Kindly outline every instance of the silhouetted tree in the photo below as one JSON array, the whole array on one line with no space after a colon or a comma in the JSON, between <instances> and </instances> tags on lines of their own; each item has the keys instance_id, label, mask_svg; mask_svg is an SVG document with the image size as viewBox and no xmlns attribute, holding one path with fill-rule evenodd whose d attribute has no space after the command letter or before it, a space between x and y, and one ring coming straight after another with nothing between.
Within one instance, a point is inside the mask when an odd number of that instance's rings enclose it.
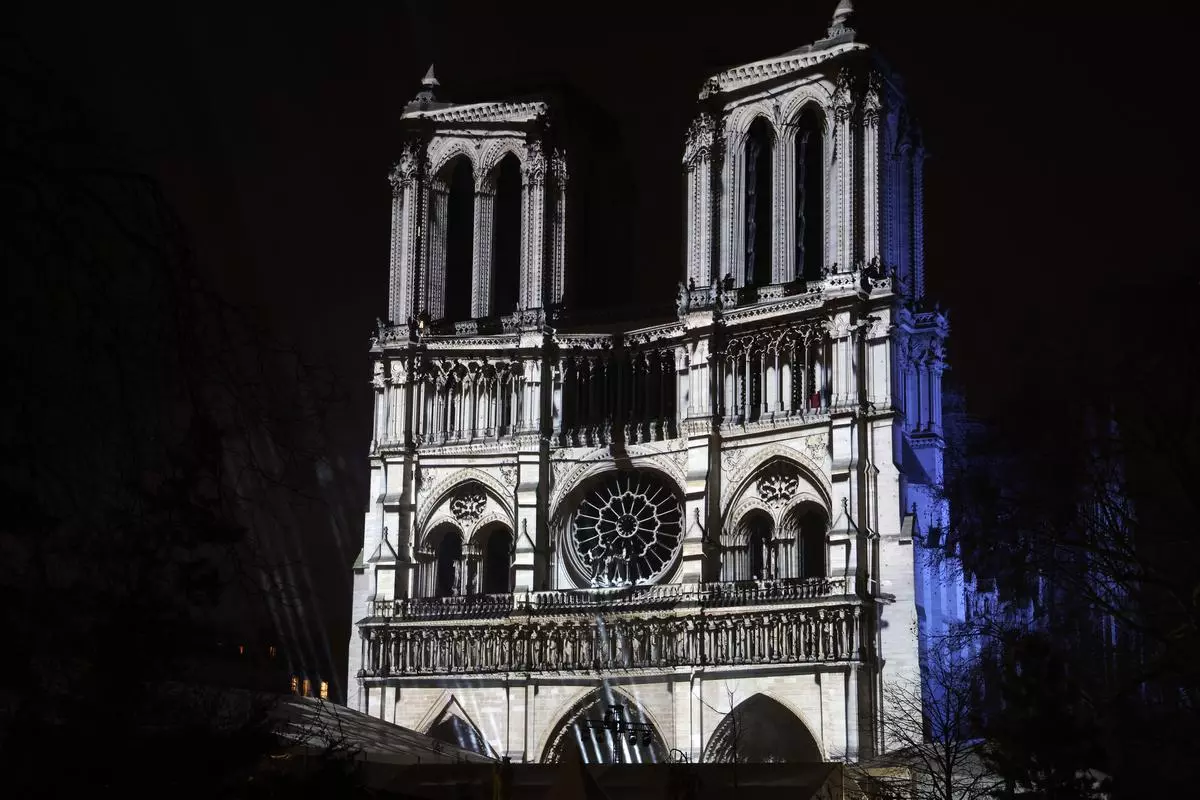
<instances>
[{"instance_id":1,"label":"silhouetted tree","mask_svg":"<svg viewBox=\"0 0 1200 800\"><path fill-rule=\"evenodd\" d=\"M286 597L289 585L263 579L285 565L267 565L257 537L276 490L298 498L306 487L294 480L297 462L311 473L317 420L306 419L321 402L282 403L273 388L280 361L247 318L206 288L191 260L182 230L154 182L127 166L50 76L14 40L4 40L0 85L5 101L0 112L0 185L8 215L0 237L0 261L5 265L0 300L6 407L0 426L0 504L0 610L5 656L0 662L0 771L12 796L29 797L124 791L147 785L177 797L221 796L244 786L276 742L263 702L210 687L199 657L219 633L216 612L235 587ZM291 376L298 393L325 392L317 375L307 372ZM241 592L242 611L257 594Z\"/></svg>"},{"instance_id":2,"label":"silhouetted tree","mask_svg":"<svg viewBox=\"0 0 1200 800\"><path fill-rule=\"evenodd\" d=\"M903 775L899 785L883 785L897 796L917 800L975 800L992 797L1000 782L983 758L984 744L977 726L977 711L982 694L981 676L975 661L944 646L932 648L918 681L894 683L887 688L885 698L888 711L883 721L885 738L893 749L870 762L871 767L895 770Z\"/></svg>"},{"instance_id":3,"label":"silhouetted tree","mask_svg":"<svg viewBox=\"0 0 1200 800\"><path fill-rule=\"evenodd\" d=\"M1013 396L993 401L991 411L971 433L948 431L947 480L953 530L968 571L995 588L1002 604L972 618L968 631L989 641L998 667L990 677L1005 704L991 711L991 722L1016 746L1002 766L1022 777L1077 759L1066 738L1041 721L1042 702L1056 701L1064 722L1088 729L1089 767L1111 772L1115 794L1134 797L1185 786L1188 772L1161 768L1163 763L1191 763L1200 742L1200 553L1194 544L1198 508L1195 489L1200 481L1200 327L1194 314L1161 313L1150 299L1168 290L1181 302L1198 299L1194 279L1176 284L1162 277L1139 286L1132 279L1089 298L1095 319L1111 321L1077 336L1066 332L1037 340L1047 369L1030 366ZM1045 791L1067 792L1065 777ZM1053 677L1056 690L1043 696L1041 687ZM1027 687L1025 675L1043 676ZM1153 325L1133 324L1131 320L1153 320Z\"/></svg>"}]
</instances>

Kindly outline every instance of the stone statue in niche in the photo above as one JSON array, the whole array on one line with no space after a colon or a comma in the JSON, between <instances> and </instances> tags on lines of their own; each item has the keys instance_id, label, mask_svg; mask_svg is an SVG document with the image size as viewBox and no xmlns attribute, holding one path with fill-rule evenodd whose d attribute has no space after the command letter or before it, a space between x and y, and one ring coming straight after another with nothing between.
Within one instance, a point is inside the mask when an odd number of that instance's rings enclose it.
<instances>
[{"instance_id":1,"label":"stone statue in niche","mask_svg":"<svg viewBox=\"0 0 1200 800\"><path fill-rule=\"evenodd\" d=\"M455 560L452 565L452 573L450 590L452 596L458 596L462 594L462 564L461 560Z\"/></svg>"}]
</instances>

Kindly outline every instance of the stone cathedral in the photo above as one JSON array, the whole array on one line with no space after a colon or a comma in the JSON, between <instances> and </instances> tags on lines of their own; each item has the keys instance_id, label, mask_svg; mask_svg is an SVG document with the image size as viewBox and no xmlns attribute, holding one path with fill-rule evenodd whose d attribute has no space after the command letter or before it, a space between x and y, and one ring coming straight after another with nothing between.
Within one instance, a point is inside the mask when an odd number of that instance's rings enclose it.
<instances>
[{"instance_id":1,"label":"stone cathedral","mask_svg":"<svg viewBox=\"0 0 1200 800\"><path fill-rule=\"evenodd\" d=\"M355 565L348 704L366 713L488 755L551 763L576 746L586 761L809 761L868 758L888 749L889 684L919 680L925 643L964 611L962 582L930 570L929 544L943 527L941 387L948 319L924 297L923 144L899 79L853 31L849 0L841 0L824 38L788 53L726 70L704 81L682 151L686 248L674 303L676 312L630 322L572 323L570 299L605 269L572 242L597 194L579 183L593 159L570 145L553 98L459 104L440 101L432 68L403 115L405 134L394 169L389 314L371 341L375 411L363 550Z\"/></svg>"}]
</instances>

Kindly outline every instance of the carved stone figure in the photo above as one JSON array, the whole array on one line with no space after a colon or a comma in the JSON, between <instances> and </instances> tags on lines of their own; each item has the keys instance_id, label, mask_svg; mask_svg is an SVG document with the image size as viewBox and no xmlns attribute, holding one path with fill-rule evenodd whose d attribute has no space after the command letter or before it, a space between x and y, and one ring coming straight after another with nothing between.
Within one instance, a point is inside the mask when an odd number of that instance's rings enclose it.
<instances>
[{"instance_id":1,"label":"carved stone figure","mask_svg":"<svg viewBox=\"0 0 1200 800\"><path fill-rule=\"evenodd\" d=\"M678 285L678 291L676 301L676 305L677 315L682 319L688 312L690 308L690 296L687 288L681 280Z\"/></svg>"}]
</instances>

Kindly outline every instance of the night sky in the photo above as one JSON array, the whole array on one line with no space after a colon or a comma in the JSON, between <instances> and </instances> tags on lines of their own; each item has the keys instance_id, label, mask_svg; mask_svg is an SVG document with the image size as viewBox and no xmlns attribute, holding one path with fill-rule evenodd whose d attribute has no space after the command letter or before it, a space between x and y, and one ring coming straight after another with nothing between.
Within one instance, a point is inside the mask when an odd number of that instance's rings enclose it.
<instances>
[{"instance_id":1,"label":"night sky","mask_svg":"<svg viewBox=\"0 0 1200 800\"><path fill-rule=\"evenodd\" d=\"M637 247L624 269L638 278L629 291L669 299L681 270L681 152L700 82L718 69L783 53L822 36L837 2L722 3L484 4L449 2L298 4L147 3L121 9L109 4L28 8L12 19L35 55L59 74L144 168L159 179L185 223L201 265L234 300L254 305L279 334L342 376L351 402L335 422L332 459L345 464L364 503L370 412L366 349L374 319L386 315L390 204L387 170L399 153L398 117L432 61L442 85L438 99L465 101L504 99L505 91L545 81L570 83L617 116L636 172L636 196L610 199L635 205ZM976 406L1001 405L1022 390L1021 366L1042 357L1044 342L1058 336L1086 336L1090 326L1118 324L1100 295L1133 279L1152 286L1159 275L1195 272L1195 240L1179 235L1195 217L1195 131L1184 124L1192 109L1187 20L1161 5L1122 10L1089 4L1087 15L1067 13L1048 3L862 2L856 3L859 39L875 46L905 79L932 156L926 171L927 291L952 311L952 376ZM348 635L348 594L326 619L336 638ZM348 586L348 570L322 564L332 597Z\"/></svg>"}]
</instances>

